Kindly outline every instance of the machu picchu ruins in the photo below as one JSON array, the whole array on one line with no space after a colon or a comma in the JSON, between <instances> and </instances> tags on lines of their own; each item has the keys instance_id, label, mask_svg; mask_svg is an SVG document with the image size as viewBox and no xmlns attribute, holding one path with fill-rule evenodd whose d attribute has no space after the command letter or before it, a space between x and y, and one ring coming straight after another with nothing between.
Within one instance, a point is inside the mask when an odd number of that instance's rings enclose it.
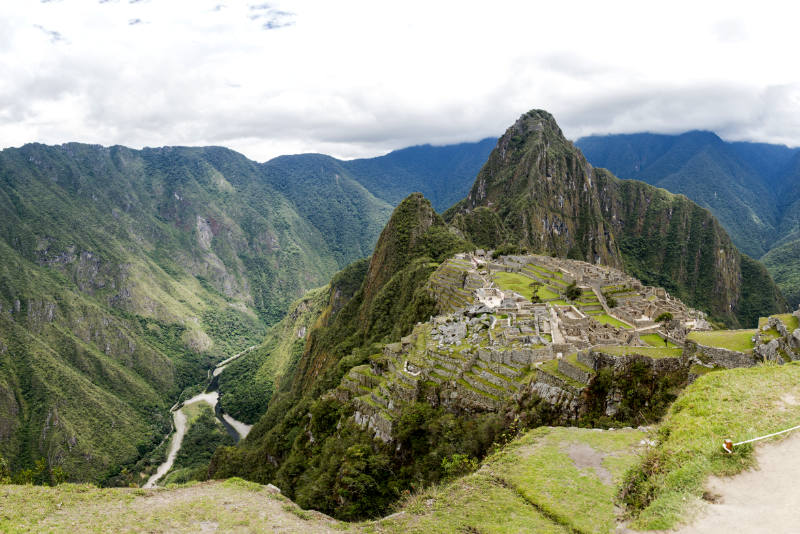
<instances>
[{"instance_id":1,"label":"machu picchu ruins","mask_svg":"<svg viewBox=\"0 0 800 534\"><path fill-rule=\"evenodd\" d=\"M458 412L498 411L507 403L527 393L535 394L558 410L564 423L575 423L587 409L587 392L601 369L624 374L633 364L646 368L653 377L676 376L683 385L714 369L750 366L760 361L784 362L800 357L800 331L797 324L798 314L768 318L757 331L714 331L705 314L689 307L663 289L648 286L616 269L574 260L534 255L495 256L491 250L462 253L442 262L426 286L442 313L416 326L410 334L371 357L369 363L351 369L333 394L355 404L355 422L372 430L383 441L392 441L393 420L403 402L423 401ZM623 396L621 391L609 391L601 401L606 416L615 416ZM726 346L726 337L747 338L742 346Z\"/></svg>"}]
</instances>

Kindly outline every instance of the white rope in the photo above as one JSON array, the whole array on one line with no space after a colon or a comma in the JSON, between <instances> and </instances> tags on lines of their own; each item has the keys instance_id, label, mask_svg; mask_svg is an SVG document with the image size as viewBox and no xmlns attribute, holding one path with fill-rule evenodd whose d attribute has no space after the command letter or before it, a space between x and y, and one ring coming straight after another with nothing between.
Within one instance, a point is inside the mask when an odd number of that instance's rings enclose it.
<instances>
[{"instance_id":1,"label":"white rope","mask_svg":"<svg viewBox=\"0 0 800 534\"><path fill-rule=\"evenodd\" d=\"M798 429L800 429L800 424L791 428L763 436L747 440L732 444L736 446L752 442L757 441L771 437L785 433Z\"/></svg>"}]
</instances>

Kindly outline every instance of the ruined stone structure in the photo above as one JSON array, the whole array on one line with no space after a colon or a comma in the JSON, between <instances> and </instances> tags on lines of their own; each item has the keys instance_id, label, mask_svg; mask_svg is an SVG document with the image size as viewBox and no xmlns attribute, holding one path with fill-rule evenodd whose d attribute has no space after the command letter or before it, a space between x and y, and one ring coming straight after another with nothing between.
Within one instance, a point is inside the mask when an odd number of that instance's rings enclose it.
<instances>
[{"instance_id":1,"label":"ruined stone structure","mask_svg":"<svg viewBox=\"0 0 800 534\"><path fill-rule=\"evenodd\" d=\"M660 288L649 287L615 269L571 260L538 256L513 256L493 258L490 252L478 251L472 254L461 254L444 262L430 278L428 288L443 313L415 327L412 333L397 343L388 344L366 364L351 369L334 393L338 398L355 403L355 421L386 442L391 441L394 421L403 403L421 401L459 412L497 411L525 393L533 393L555 407L565 423L578 419L585 408L585 391L602 368L620 372L635 362L643 362L655 375L682 372L691 379L714 368L750 366L765 360L786 361L782 354L800 354L800 329L790 332L780 320L772 317L758 334L756 348L747 354L685 340L687 332L709 328L704 314L685 305ZM613 417L623 400L621 391L614 391L605 402L605 414ZM580 294L568 302L565 290L575 281ZM653 320L667 311L674 318L668 323L658 323ZM537 300L528 297L536 288L543 288ZM617 305L612 308L607 305L612 296Z\"/></svg>"}]
</instances>

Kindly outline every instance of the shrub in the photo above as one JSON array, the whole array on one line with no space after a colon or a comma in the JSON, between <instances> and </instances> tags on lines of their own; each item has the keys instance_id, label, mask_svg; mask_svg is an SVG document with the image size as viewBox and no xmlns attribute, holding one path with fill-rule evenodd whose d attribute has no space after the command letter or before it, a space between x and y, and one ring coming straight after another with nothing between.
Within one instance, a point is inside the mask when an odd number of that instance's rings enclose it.
<instances>
[{"instance_id":1,"label":"shrub","mask_svg":"<svg viewBox=\"0 0 800 534\"><path fill-rule=\"evenodd\" d=\"M565 289L565 295L566 299L572 301L576 300L580 297L582 292L577 286L576 281L572 281Z\"/></svg>"},{"instance_id":2,"label":"shrub","mask_svg":"<svg viewBox=\"0 0 800 534\"><path fill-rule=\"evenodd\" d=\"M674 318L673 317L672 313L668 312L664 312L655 318L656 323L657 322L665 323L670 321Z\"/></svg>"},{"instance_id":3,"label":"shrub","mask_svg":"<svg viewBox=\"0 0 800 534\"><path fill-rule=\"evenodd\" d=\"M603 294L603 295L609 308L613 308L617 307L618 303L615 297L609 294Z\"/></svg>"}]
</instances>

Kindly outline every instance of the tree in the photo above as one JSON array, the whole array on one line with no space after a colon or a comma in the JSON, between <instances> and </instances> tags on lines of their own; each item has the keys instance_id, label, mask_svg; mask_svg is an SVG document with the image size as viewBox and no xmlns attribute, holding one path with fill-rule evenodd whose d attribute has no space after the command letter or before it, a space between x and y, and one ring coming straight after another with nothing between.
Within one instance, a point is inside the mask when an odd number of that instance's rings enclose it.
<instances>
[{"instance_id":1,"label":"tree","mask_svg":"<svg viewBox=\"0 0 800 534\"><path fill-rule=\"evenodd\" d=\"M543 284L535 279L534 281L529 284L529 286L532 290L531 303L537 303L541 301L541 297L539 295L539 291Z\"/></svg>"},{"instance_id":2,"label":"tree","mask_svg":"<svg viewBox=\"0 0 800 534\"><path fill-rule=\"evenodd\" d=\"M566 299L572 301L577 300L581 296L582 292L577 286L577 282L573 281L566 287L565 291L565 295Z\"/></svg>"},{"instance_id":3,"label":"tree","mask_svg":"<svg viewBox=\"0 0 800 534\"><path fill-rule=\"evenodd\" d=\"M0 484L6 484L10 483L10 470L7 461L0 455Z\"/></svg>"},{"instance_id":4,"label":"tree","mask_svg":"<svg viewBox=\"0 0 800 534\"><path fill-rule=\"evenodd\" d=\"M613 295L604 293L603 295L609 308L613 308L617 307L618 303L616 299Z\"/></svg>"},{"instance_id":5,"label":"tree","mask_svg":"<svg viewBox=\"0 0 800 534\"><path fill-rule=\"evenodd\" d=\"M673 317L672 313L668 312L663 312L655 318L655 322L666 323L672 320L674 318Z\"/></svg>"}]
</instances>

